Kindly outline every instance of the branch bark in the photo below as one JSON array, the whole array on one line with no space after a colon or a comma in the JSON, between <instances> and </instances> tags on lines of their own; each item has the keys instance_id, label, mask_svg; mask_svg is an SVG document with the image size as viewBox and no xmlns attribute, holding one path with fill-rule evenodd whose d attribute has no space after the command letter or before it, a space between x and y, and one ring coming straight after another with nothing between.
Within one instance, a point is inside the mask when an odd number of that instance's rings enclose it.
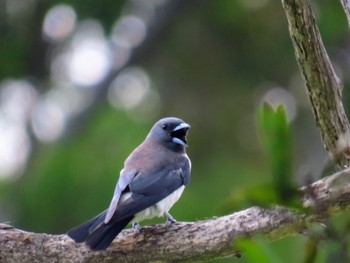
<instances>
[{"instance_id":1,"label":"branch bark","mask_svg":"<svg viewBox=\"0 0 350 263\"><path fill-rule=\"evenodd\" d=\"M342 5L346 15L349 26L350 26L350 1L348 0L341 0Z\"/></svg>"},{"instance_id":2,"label":"branch bark","mask_svg":"<svg viewBox=\"0 0 350 263\"><path fill-rule=\"evenodd\" d=\"M100 252L93 252L83 244L77 244L66 235L53 235L32 233L16 229L8 225L0 224L0 262L118 262L175 262L179 261L184 262L202 261L225 256L240 256L241 252L236 245L243 238L252 238L263 235L271 241L291 235L299 234L316 223L350 209L350 168L320 180L301 189L303 196L302 205L315 212L305 214L280 206L275 206L268 208L254 207L218 218L194 222L178 222L169 226L164 224L147 226L141 230L129 229L123 231L106 251Z\"/></svg>"},{"instance_id":3,"label":"branch bark","mask_svg":"<svg viewBox=\"0 0 350 263\"><path fill-rule=\"evenodd\" d=\"M339 167L343 167L349 165L350 151L350 144L349 140L350 132L350 125L345 112L342 102L342 96L343 84L337 76L333 68L321 38L310 4L308 0L282 0L282 4L286 14L288 22L290 35L293 43L296 59L306 84L307 92L318 128L320 129L322 139L327 150L332 158ZM348 1L343 0L344 3Z\"/></svg>"}]
</instances>

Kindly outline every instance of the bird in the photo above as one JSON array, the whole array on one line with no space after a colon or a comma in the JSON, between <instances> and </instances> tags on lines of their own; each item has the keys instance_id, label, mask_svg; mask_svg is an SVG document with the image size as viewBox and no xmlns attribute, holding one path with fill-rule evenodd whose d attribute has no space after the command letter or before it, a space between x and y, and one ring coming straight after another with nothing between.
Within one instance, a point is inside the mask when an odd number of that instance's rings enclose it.
<instances>
[{"instance_id":1,"label":"bird","mask_svg":"<svg viewBox=\"0 0 350 263\"><path fill-rule=\"evenodd\" d=\"M108 208L93 218L82 224L68 231L67 235L78 243L84 243L93 250L106 250L118 234L131 222L134 228L141 229L139 222L145 219L157 217L166 216L167 220L166 223L170 224L177 221L169 213L170 208L176 203L182 194L186 185L190 182L191 172L191 162L186 152L188 146L187 137L188 131L192 126L177 117L165 117L156 122L142 143L132 151L125 161L114 191L113 197Z\"/></svg>"}]
</instances>

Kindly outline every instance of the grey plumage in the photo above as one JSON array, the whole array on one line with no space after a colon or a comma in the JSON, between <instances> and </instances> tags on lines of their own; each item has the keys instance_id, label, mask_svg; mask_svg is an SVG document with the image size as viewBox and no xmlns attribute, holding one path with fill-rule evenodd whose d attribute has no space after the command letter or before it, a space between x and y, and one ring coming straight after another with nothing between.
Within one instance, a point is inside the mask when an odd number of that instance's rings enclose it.
<instances>
[{"instance_id":1,"label":"grey plumage","mask_svg":"<svg viewBox=\"0 0 350 263\"><path fill-rule=\"evenodd\" d=\"M70 230L67 234L77 242L84 242L94 250L102 250L107 248L113 240L129 222L137 223L143 219L166 215L169 220L173 220L168 211L181 195L185 185L189 183L190 179L191 163L186 153L185 149L187 146L186 135L190 126L182 120L177 118L170 117L159 120L152 128L143 143L138 146L129 156L126 160L122 171L114 192L113 198L108 209L92 219Z\"/></svg>"}]
</instances>

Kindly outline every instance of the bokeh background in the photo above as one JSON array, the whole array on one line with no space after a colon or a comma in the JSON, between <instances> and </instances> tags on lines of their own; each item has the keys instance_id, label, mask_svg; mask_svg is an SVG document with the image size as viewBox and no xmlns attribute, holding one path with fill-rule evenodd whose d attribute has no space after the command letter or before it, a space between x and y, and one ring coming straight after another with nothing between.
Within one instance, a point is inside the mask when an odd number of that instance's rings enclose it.
<instances>
[{"instance_id":1,"label":"bokeh background","mask_svg":"<svg viewBox=\"0 0 350 263\"><path fill-rule=\"evenodd\" d=\"M188 153L193 163L192 180L181 199L171 211L174 217L182 221L201 220L246 208L253 204L247 201L246 193L272 181L270 163L260 143L256 122L257 109L266 101L273 106L284 104L292 131L292 174L299 185L310 179L320 178L329 162L311 112L301 76L296 63L285 17L280 1L264 0L241 0L201 1L172 0L77 1L0 0L0 222L9 222L16 227L34 232L63 233L108 207L124 159L144 138L155 121L164 116L177 116L191 124ZM340 243L327 241L317 243L319 249L313 261L306 261L310 250L310 241L308 235L299 235L271 243L258 238L253 248L243 255L239 262L324 262L341 254ZM336 69L346 86L349 80L349 29L339 1L322 0L312 3L323 39ZM344 104L348 109L348 91L344 90ZM162 223L164 219L157 219L143 223ZM214 262L231 262L233 259L219 259ZM350 221L341 217L335 224Z\"/></svg>"}]
</instances>

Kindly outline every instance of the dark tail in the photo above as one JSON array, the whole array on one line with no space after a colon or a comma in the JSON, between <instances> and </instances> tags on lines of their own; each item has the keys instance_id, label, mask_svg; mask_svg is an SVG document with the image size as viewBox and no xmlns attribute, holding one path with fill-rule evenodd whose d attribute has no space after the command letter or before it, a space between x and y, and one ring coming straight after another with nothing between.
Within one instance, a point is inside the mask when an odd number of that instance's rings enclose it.
<instances>
[{"instance_id":1,"label":"dark tail","mask_svg":"<svg viewBox=\"0 0 350 263\"><path fill-rule=\"evenodd\" d=\"M68 231L67 234L70 237L77 243L84 242L87 238L97 227L97 226L103 222L107 211L103 211L103 212L86 222Z\"/></svg>"},{"instance_id":2,"label":"dark tail","mask_svg":"<svg viewBox=\"0 0 350 263\"><path fill-rule=\"evenodd\" d=\"M70 237L77 243L85 242L91 249L96 250L103 250L107 248L113 240L127 225L133 218L133 216L127 218L117 222L111 222L107 224L103 222L107 211L103 211L103 212L86 222L68 231L67 234Z\"/></svg>"},{"instance_id":3,"label":"dark tail","mask_svg":"<svg viewBox=\"0 0 350 263\"><path fill-rule=\"evenodd\" d=\"M117 222L111 222L107 224L103 223L96 228L91 234L87 236L86 240L85 240L87 245L93 250L105 250L111 244L114 239L127 225L133 218L135 216L132 216Z\"/></svg>"}]
</instances>

